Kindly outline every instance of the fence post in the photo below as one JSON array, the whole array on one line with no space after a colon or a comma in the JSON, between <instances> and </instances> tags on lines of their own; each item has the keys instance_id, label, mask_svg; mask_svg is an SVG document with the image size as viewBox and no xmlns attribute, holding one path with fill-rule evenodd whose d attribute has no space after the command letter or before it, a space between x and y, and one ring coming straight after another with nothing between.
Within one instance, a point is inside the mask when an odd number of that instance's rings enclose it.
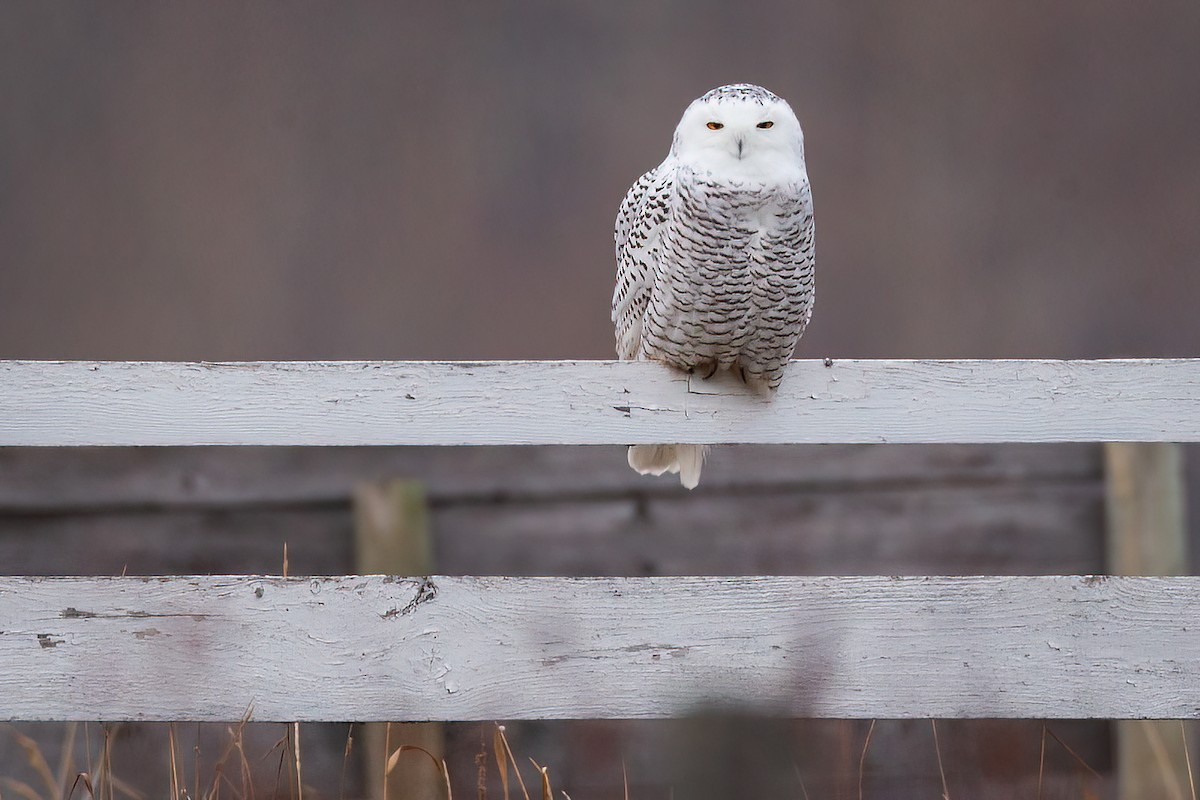
<instances>
[{"instance_id":1,"label":"fence post","mask_svg":"<svg viewBox=\"0 0 1200 800\"><path fill-rule=\"evenodd\" d=\"M1107 561L1109 573L1121 575L1168 576L1186 575L1189 571L1185 520L1185 504L1181 446L1173 443L1109 443L1105 445L1107 524ZM1135 720L1115 722L1114 746L1119 798L1185 798L1189 785L1182 730L1179 722Z\"/></svg>"},{"instance_id":2,"label":"fence post","mask_svg":"<svg viewBox=\"0 0 1200 800\"><path fill-rule=\"evenodd\" d=\"M421 483L406 479L360 485L355 489L354 500L357 569L360 574L423 576L433 572L433 557L425 493ZM441 778L426 758L418 753L402 753L390 777L383 777L388 756L402 745L416 745L438 758L443 757L444 733L440 723L374 723L363 726L362 740L369 797L379 800L385 797L419 800L441 800L444 791Z\"/></svg>"}]
</instances>

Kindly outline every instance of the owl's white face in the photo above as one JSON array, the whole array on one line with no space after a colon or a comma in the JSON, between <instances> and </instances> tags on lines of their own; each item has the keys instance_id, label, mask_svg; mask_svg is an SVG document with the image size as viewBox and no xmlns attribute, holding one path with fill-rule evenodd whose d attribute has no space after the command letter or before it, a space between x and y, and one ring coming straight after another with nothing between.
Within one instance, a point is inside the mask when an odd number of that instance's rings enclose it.
<instances>
[{"instance_id":1,"label":"owl's white face","mask_svg":"<svg viewBox=\"0 0 1200 800\"><path fill-rule=\"evenodd\" d=\"M676 130L671 153L681 163L719 178L767 183L780 183L799 179L805 172L802 130L796 116L786 102L760 89L766 96L713 96L713 92L693 102L686 110Z\"/></svg>"}]
</instances>

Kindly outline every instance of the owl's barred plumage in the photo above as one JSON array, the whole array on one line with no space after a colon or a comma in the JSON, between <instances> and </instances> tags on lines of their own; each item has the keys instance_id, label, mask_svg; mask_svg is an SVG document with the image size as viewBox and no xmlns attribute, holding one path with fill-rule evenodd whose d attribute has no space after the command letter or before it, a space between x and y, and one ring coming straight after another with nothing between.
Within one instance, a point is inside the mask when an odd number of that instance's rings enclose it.
<instances>
[{"instance_id":1,"label":"owl's barred plumage","mask_svg":"<svg viewBox=\"0 0 1200 800\"><path fill-rule=\"evenodd\" d=\"M690 104L678 126L667 159L632 185L617 215L615 237L618 272L612 307L619 358L655 361L707 377L718 369L734 370L751 388L768 395L778 388L789 359L811 316L814 294L814 222L800 126L786 101L754 84L738 84L714 89ZM679 472L684 485L692 489L698 482L705 450L701 445L631 446L629 464L640 473Z\"/></svg>"}]
</instances>

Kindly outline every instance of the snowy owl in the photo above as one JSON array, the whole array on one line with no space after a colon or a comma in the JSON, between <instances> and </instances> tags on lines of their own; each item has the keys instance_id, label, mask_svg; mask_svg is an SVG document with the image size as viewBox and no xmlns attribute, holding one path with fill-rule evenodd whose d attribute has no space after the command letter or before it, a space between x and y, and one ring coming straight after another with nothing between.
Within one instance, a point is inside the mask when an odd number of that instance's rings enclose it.
<instances>
[{"instance_id":1,"label":"snowy owl","mask_svg":"<svg viewBox=\"0 0 1200 800\"><path fill-rule=\"evenodd\" d=\"M773 93L756 85L740 84L716 88L690 103L677 127L666 160L635 182L621 204L615 227L617 278L612 303L617 353L622 360L655 360L707 379L719 369L733 370L751 389L770 396L779 385L787 363L810 317L814 296L814 226L811 193L805 164L801 126L789 105ZM677 471L685 488L697 486L704 458L703 445L632 445L627 456L631 467L643 475Z\"/></svg>"}]
</instances>

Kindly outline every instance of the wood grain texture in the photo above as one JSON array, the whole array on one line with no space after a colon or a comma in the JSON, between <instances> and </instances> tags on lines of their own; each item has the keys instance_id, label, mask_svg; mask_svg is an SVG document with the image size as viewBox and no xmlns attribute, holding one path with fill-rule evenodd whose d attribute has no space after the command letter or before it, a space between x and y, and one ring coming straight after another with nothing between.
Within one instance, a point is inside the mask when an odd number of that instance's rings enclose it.
<instances>
[{"instance_id":1,"label":"wood grain texture","mask_svg":"<svg viewBox=\"0 0 1200 800\"><path fill-rule=\"evenodd\" d=\"M128 508L192 508L347 503L358 483L402 478L421 480L434 504L523 500L603 499L641 495L685 496L673 475L656 480L631 472L620 446L490 446L455 448L429 447L231 447L77 448L0 447L0 512L98 511ZM1101 446L1088 443L1055 444L912 445L733 445L720 448L706 464L703 486L690 496L769 489L848 491L935 484L964 486L995 483L1098 482L1103 478Z\"/></svg>"},{"instance_id":2,"label":"wood grain texture","mask_svg":"<svg viewBox=\"0 0 1200 800\"><path fill-rule=\"evenodd\" d=\"M360 484L354 496L355 535L355 574L425 575L435 572L427 496L419 481L401 480ZM419 747L440 760L446 756L445 725L435 722L393 724L389 722L365 724L357 734L367 765L386 765L392 753L403 746ZM421 759L400 758L390 771L382 769L382 780L368 782L368 800L387 800L388 795L415 800L441 800L445 792L441 776Z\"/></svg>"},{"instance_id":3,"label":"wood grain texture","mask_svg":"<svg viewBox=\"0 0 1200 800\"><path fill-rule=\"evenodd\" d=\"M1105 462L1108 572L1121 575L1181 575L1188 573L1187 527L1185 521L1186 498L1182 447L1173 443L1113 443L1104 446Z\"/></svg>"},{"instance_id":4,"label":"wood grain texture","mask_svg":"<svg viewBox=\"0 0 1200 800\"><path fill-rule=\"evenodd\" d=\"M452 506L435 511L434 521L440 569L453 574L600 576L661 575L821 575L1088 574L1103 571L1102 546L1103 499L1099 486L1020 486L1012 486L849 492L747 492L734 496L702 496L617 500L598 503L546 503Z\"/></svg>"},{"instance_id":5,"label":"wood grain texture","mask_svg":"<svg viewBox=\"0 0 1200 800\"><path fill-rule=\"evenodd\" d=\"M703 443L1036 442L1065 441L1200 441L1200 359L1091 361L793 361L780 393L771 401L750 395L729 375L705 382L651 363L587 362L294 362L288 363L0 362L0 445L414 445Z\"/></svg>"},{"instance_id":6,"label":"wood grain texture","mask_svg":"<svg viewBox=\"0 0 1200 800\"><path fill-rule=\"evenodd\" d=\"M437 504L430 511L439 573L455 575L557 576L945 574L1086 574L1102 572L1104 501L1100 483L1019 483L865 490L760 491L682 496L622 497L608 499ZM279 574L285 541L293 574L342 574L399 570L363 570L353 560L352 510L348 503L295 506L110 510L100 513L0 514L0 564L8 575L104 575Z\"/></svg>"},{"instance_id":7,"label":"wood grain texture","mask_svg":"<svg viewBox=\"0 0 1200 800\"><path fill-rule=\"evenodd\" d=\"M285 543L292 574L348 574L355 573L353 515L349 507L111 512L99 514L0 515L0 563L5 574L36 576L246 574L281 574Z\"/></svg>"},{"instance_id":8,"label":"wood grain texture","mask_svg":"<svg viewBox=\"0 0 1200 800\"><path fill-rule=\"evenodd\" d=\"M744 704L799 716L865 718L883 717L1184 718L1200 717L1200 578L985 577L944 578L404 578L372 577L281 578L219 576L180 578L0 578L0 719L144 719L237 720L251 707L256 720L432 720L672 717L702 703Z\"/></svg>"},{"instance_id":9,"label":"wood grain texture","mask_svg":"<svg viewBox=\"0 0 1200 800\"><path fill-rule=\"evenodd\" d=\"M1107 548L1107 571L1119 575L1182 575L1188 572L1188 557L1182 448L1176 443L1111 443L1105 445ZM1137 720L1117 722L1112 733L1119 796L1125 798L1184 797L1189 782L1190 768L1183 730L1178 722Z\"/></svg>"}]
</instances>

